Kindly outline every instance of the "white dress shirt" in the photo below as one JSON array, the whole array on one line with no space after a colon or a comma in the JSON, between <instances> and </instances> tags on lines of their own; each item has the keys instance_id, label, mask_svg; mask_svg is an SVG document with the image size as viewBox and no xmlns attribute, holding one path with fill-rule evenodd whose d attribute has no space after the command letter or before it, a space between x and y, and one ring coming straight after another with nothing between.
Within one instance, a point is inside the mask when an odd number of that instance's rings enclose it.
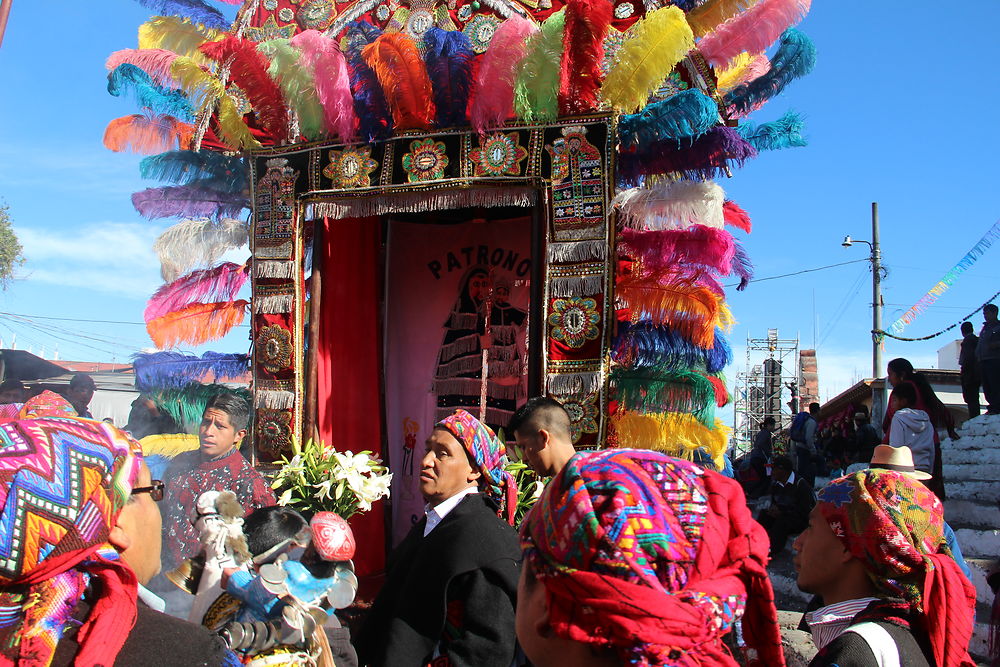
<instances>
[{"instance_id":1,"label":"white dress shirt","mask_svg":"<svg viewBox=\"0 0 1000 667\"><path fill-rule=\"evenodd\" d=\"M429 504L425 505L424 511L427 519L423 534L426 537L465 497L478 492L478 486L470 486L452 496L433 507Z\"/></svg>"}]
</instances>

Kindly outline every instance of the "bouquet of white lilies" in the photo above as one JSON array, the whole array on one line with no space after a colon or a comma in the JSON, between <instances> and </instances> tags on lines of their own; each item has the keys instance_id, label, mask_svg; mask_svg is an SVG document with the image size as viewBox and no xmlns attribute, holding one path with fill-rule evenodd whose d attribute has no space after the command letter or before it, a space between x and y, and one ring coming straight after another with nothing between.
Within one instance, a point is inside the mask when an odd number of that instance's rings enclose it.
<instances>
[{"instance_id":1,"label":"bouquet of white lilies","mask_svg":"<svg viewBox=\"0 0 1000 667\"><path fill-rule=\"evenodd\" d=\"M380 459L367 450L357 453L336 451L310 439L303 447L293 440L291 458L284 458L277 462L281 467L273 479L272 486L278 495L278 504L291 507L307 515L322 511L333 511L346 520L356 513L369 511L375 502L389 495L392 475Z\"/></svg>"}]
</instances>

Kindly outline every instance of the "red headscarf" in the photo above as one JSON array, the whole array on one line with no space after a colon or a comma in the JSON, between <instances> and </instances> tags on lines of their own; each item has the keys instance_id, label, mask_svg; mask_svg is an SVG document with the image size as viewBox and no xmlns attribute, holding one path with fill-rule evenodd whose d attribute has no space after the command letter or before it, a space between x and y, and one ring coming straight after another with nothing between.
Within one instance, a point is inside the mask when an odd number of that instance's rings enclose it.
<instances>
[{"instance_id":1,"label":"red headscarf","mask_svg":"<svg viewBox=\"0 0 1000 667\"><path fill-rule=\"evenodd\" d=\"M549 484L521 527L522 548L536 576L545 586L551 627L559 637L616 650L623 661L636 665L738 665L721 640L741 618L750 663L781 667L784 662L771 585L766 570L768 543L764 529L752 519L738 483L694 464L653 451L620 449L575 456Z\"/></svg>"}]
</instances>

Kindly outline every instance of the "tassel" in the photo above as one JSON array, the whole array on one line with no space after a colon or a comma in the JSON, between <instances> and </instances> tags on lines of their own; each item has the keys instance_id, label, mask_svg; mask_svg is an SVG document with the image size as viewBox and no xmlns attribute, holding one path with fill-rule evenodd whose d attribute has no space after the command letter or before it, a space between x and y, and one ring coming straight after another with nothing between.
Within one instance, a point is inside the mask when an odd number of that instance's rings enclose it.
<instances>
[{"instance_id":1,"label":"tassel","mask_svg":"<svg viewBox=\"0 0 1000 667\"><path fill-rule=\"evenodd\" d=\"M325 133L324 111L317 98L315 81L312 70L302 61L301 52L290 44L289 39L272 39L258 45L258 50L270 60L268 75L277 82L285 99L296 114L299 132L305 139L316 139L323 137Z\"/></svg>"},{"instance_id":2,"label":"tassel","mask_svg":"<svg viewBox=\"0 0 1000 667\"><path fill-rule=\"evenodd\" d=\"M222 13L201 0L138 0L139 4L149 9L159 15L171 15L186 19L195 24L200 24L208 28L224 32L229 30L231 26Z\"/></svg>"},{"instance_id":3,"label":"tassel","mask_svg":"<svg viewBox=\"0 0 1000 667\"><path fill-rule=\"evenodd\" d=\"M429 129L433 123L434 111L432 87L427 71L416 44L412 38L402 33L384 33L373 42L362 49L362 59L375 74L386 96L396 130Z\"/></svg>"},{"instance_id":4,"label":"tassel","mask_svg":"<svg viewBox=\"0 0 1000 667\"><path fill-rule=\"evenodd\" d=\"M607 74L601 91L603 98L619 111L632 113L645 106L651 95L657 90L674 67L694 46L694 37L680 8L668 6L655 9L631 27L631 36L626 39L618 53L617 61Z\"/></svg>"},{"instance_id":5,"label":"tassel","mask_svg":"<svg viewBox=\"0 0 1000 667\"><path fill-rule=\"evenodd\" d=\"M180 18L171 16L158 16L150 19L139 27L138 44L140 50L161 49L179 56L192 58L200 64L212 64L211 60L205 57L197 48L206 41L215 41L222 38L226 32L194 24Z\"/></svg>"},{"instance_id":6,"label":"tassel","mask_svg":"<svg viewBox=\"0 0 1000 667\"><path fill-rule=\"evenodd\" d=\"M616 296L623 306L630 309L634 320L648 320L656 326L668 326L700 347L713 348L716 327L724 329L731 316L722 313L726 309L719 296L705 287L676 285L661 286L644 284L636 280L618 279L616 286Z\"/></svg>"},{"instance_id":7,"label":"tassel","mask_svg":"<svg viewBox=\"0 0 1000 667\"><path fill-rule=\"evenodd\" d=\"M560 373L548 374L546 381L546 392L552 395L565 397L592 394L601 389L603 376L602 372L583 372L581 373Z\"/></svg>"},{"instance_id":8,"label":"tassel","mask_svg":"<svg viewBox=\"0 0 1000 667\"><path fill-rule=\"evenodd\" d=\"M150 396L159 410L169 415L179 427L188 432L196 433L200 424L206 406L217 394L225 392L236 394L249 405L254 400L250 391L243 387L234 388L219 384L211 384L191 383L181 388L167 388L152 392ZM144 438L143 443L148 439Z\"/></svg>"},{"instance_id":9,"label":"tassel","mask_svg":"<svg viewBox=\"0 0 1000 667\"><path fill-rule=\"evenodd\" d=\"M598 92L602 77L601 63L604 57L604 43L612 18L612 3L605 0L568 0L566 5L565 26L563 34L563 56L561 64L558 100L560 115L569 116L589 113L599 107Z\"/></svg>"},{"instance_id":10,"label":"tassel","mask_svg":"<svg viewBox=\"0 0 1000 667\"><path fill-rule=\"evenodd\" d=\"M620 447L658 450L676 456L686 455L691 456L695 450L705 449L713 459L719 457L727 450L731 429L717 418L711 427L707 427L693 415L672 413L668 414L642 415L632 412L623 411L611 417L611 423Z\"/></svg>"},{"instance_id":11,"label":"tassel","mask_svg":"<svg viewBox=\"0 0 1000 667\"><path fill-rule=\"evenodd\" d=\"M502 126L505 120L514 116L514 88L519 64L525 58L529 38L539 31L533 22L516 14L504 21L496 31L481 61L476 77L476 85L471 112L472 127L482 135L488 130Z\"/></svg>"},{"instance_id":12,"label":"tassel","mask_svg":"<svg viewBox=\"0 0 1000 667\"><path fill-rule=\"evenodd\" d=\"M109 72L116 70L120 66L126 64L136 66L146 73L156 84L166 87L174 87L174 81L171 72L171 66L174 60L178 57L177 53L162 49L124 49L112 53L106 61L105 66Z\"/></svg>"},{"instance_id":13,"label":"tassel","mask_svg":"<svg viewBox=\"0 0 1000 667\"><path fill-rule=\"evenodd\" d=\"M346 59L334 40L326 37L317 30L306 30L292 38L291 45L302 50L302 58L305 65L313 70L316 97L322 107L327 132L336 136L343 142L350 142L354 136L357 124Z\"/></svg>"},{"instance_id":14,"label":"tassel","mask_svg":"<svg viewBox=\"0 0 1000 667\"><path fill-rule=\"evenodd\" d=\"M752 230L752 224L748 213L737 204L730 200L724 201L723 210L725 225L733 226L749 234Z\"/></svg>"},{"instance_id":15,"label":"tassel","mask_svg":"<svg viewBox=\"0 0 1000 667\"><path fill-rule=\"evenodd\" d=\"M514 102L515 112L518 117L528 122L554 120L558 115L558 100L560 65L563 54L563 35L565 24L565 8L550 15L543 23L540 30L531 36L526 45L526 54L518 66L515 85Z\"/></svg>"},{"instance_id":16,"label":"tassel","mask_svg":"<svg viewBox=\"0 0 1000 667\"><path fill-rule=\"evenodd\" d=\"M382 34L381 30L364 21L357 21L348 25L345 39L347 46L345 54L349 68L351 89L353 94L354 106L359 122L359 132L363 140L374 141L387 138L392 132L392 119L385 95L374 72L365 62L362 53L363 49Z\"/></svg>"},{"instance_id":17,"label":"tassel","mask_svg":"<svg viewBox=\"0 0 1000 667\"><path fill-rule=\"evenodd\" d=\"M801 21L810 9L811 0L761 0L751 8L727 21L705 37L698 44L698 50L710 65L720 68L726 67L740 52L759 53L764 51L780 37L785 30Z\"/></svg>"},{"instance_id":18,"label":"tassel","mask_svg":"<svg viewBox=\"0 0 1000 667\"><path fill-rule=\"evenodd\" d=\"M692 340L667 327L656 326L648 322L635 322L624 321L618 322L615 336L612 342L611 357L616 364L632 370L657 369L673 372L692 369L702 369L715 374L732 362L732 351L721 331L716 330L712 347L707 349L695 345Z\"/></svg>"},{"instance_id":19,"label":"tassel","mask_svg":"<svg viewBox=\"0 0 1000 667\"><path fill-rule=\"evenodd\" d=\"M269 390L257 389L254 394L255 407L275 410L292 409L296 401L296 393L282 390Z\"/></svg>"},{"instance_id":20,"label":"tassel","mask_svg":"<svg viewBox=\"0 0 1000 667\"><path fill-rule=\"evenodd\" d=\"M132 203L139 213L149 219L169 217L212 217L217 218L232 217L239 214L243 209L249 207L249 203L243 194L230 194L205 186L203 181L196 181L187 185L145 189L132 195Z\"/></svg>"},{"instance_id":21,"label":"tassel","mask_svg":"<svg viewBox=\"0 0 1000 667\"><path fill-rule=\"evenodd\" d=\"M151 117L140 113L112 120L106 129L103 140L105 147L116 152L130 151L145 154L158 153L176 148L188 149L194 132L194 126L169 116L159 116Z\"/></svg>"},{"instance_id":22,"label":"tassel","mask_svg":"<svg viewBox=\"0 0 1000 667\"><path fill-rule=\"evenodd\" d=\"M637 144L646 144L664 140L678 141L702 135L719 122L719 110L715 101L697 89L688 89L680 92L666 99L646 106L640 113L623 115L619 124L619 135L622 146L627 148Z\"/></svg>"},{"instance_id":23,"label":"tassel","mask_svg":"<svg viewBox=\"0 0 1000 667\"><path fill-rule=\"evenodd\" d=\"M144 314L144 320L148 322L197 302L211 301L216 302L232 301L246 282L248 275L243 266L231 262L227 262L213 268L195 271L159 288L148 301Z\"/></svg>"},{"instance_id":24,"label":"tassel","mask_svg":"<svg viewBox=\"0 0 1000 667\"><path fill-rule=\"evenodd\" d=\"M767 73L745 84L738 86L724 97L724 104L738 114L745 112L763 103L781 93L788 84L797 79L810 73L815 65L816 54L815 47L809 38L803 33L790 27L781 35L781 44L771 60L770 68Z\"/></svg>"},{"instance_id":25,"label":"tassel","mask_svg":"<svg viewBox=\"0 0 1000 667\"><path fill-rule=\"evenodd\" d=\"M722 229L724 224L723 213L723 189L714 182L680 182L655 184L648 188L637 188L624 191L612 199L612 207L618 210L618 220L626 227L643 230L683 229L695 224Z\"/></svg>"},{"instance_id":26,"label":"tassel","mask_svg":"<svg viewBox=\"0 0 1000 667\"><path fill-rule=\"evenodd\" d=\"M689 146L681 148L673 141L663 141L642 147L641 151L619 153L619 179L622 184L634 184L640 181L642 176L661 174L676 174L689 179L705 180L726 175L732 163L738 166L757 155L757 151L732 128L717 126L697 139Z\"/></svg>"},{"instance_id":27,"label":"tassel","mask_svg":"<svg viewBox=\"0 0 1000 667\"><path fill-rule=\"evenodd\" d=\"M673 412L691 413L706 426L710 426L714 421L716 395L711 381L700 373L689 371L668 372L657 369L644 369L637 371L616 367L611 371L610 381L620 405L626 410L642 413Z\"/></svg>"},{"instance_id":28,"label":"tassel","mask_svg":"<svg viewBox=\"0 0 1000 667\"><path fill-rule=\"evenodd\" d=\"M232 36L228 36L219 41L206 43L199 47L202 53L221 64L230 62L230 74L232 82L241 88L249 100L262 126L280 143L287 139L289 131L289 123L288 114L282 94L276 83L267 75L268 63L264 55L258 51L254 42Z\"/></svg>"},{"instance_id":29,"label":"tassel","mask_svg":"<svg viewBox=\"0 0 1000 667\"><path fill-rule=\"evenodd\" d=\"M768 150L778 150L791 147L802 147L808 145L808 141L802 136L801 132L804 126L804 121L800 115L793 111L788 111L777 121L756 125L752 123L747 123L738 127L737 130L758 152Z\"/></svg>"},{"instance_id":30,"label":"tassel","mask_svg":"<svg viewBox=\"0 0 1000 667\"><path fill-rule=\"evenodd\" d=\"M249 303L243 299L234 302L216 303L197 303L147 322L147 331L157 348L164 349L175 347L183 343L198 345L224 337L232 328L242 323Z\"/></svg>"},{"instance_id":31,"label":"tassel","mask_svg":"<svg viewBox=\"0 0 1000 667\"><path fill-rule=\"evenodd\" d=\"M220 136L230 147L236 150L244 149L249 150L262 147L260 143L253 136L238 110L236 104L219 79L211 73L203 69L193 58L178 57L171 66L171 73L199 113L208 112L216 105L215 111Z\"/></svg>"},{"instance_id":32,"label":"tassel","mask_svg":"<svg viewBox=\"0 0 1000 667\"><path fill-rule=\"evenodd\" d=\"M733 272L740 277L740 282L736 289L739 291L744 291L753 278L754 272L753 265L746 251L741 244L736 243L736 249L733 266Z\"/></svg>"},{"instance_id":33,"label":"tassel","mask_svg":"<svg viewBox=\"0 0 1000 667\"><path fill-rule=\"evenodd\" d=\"M468 126L467 111L472 81L472 69L474 54L469 38L462 31L446 31L433 26L423 35L424 57L427 71L432 84L434 105L436 109L436 126L441 128Z\"/></svg>"},{"instance_id":34,"label":"tassel","mask_svg":"<svg viewBox=\"0 0 1000 667\"><path fill-rule=\"evenodd\" d=\"M274 278L291 279L294 275L297 263L293 261L271 261L256 259L253 264L255 276L261 278Z\"/></svg>"},{"instance_id":35,"label":"tassel","mask_svg":"<svg viewBox=\"0 0 1000 667\"><path fill-rule=\"evenodd\" d=\"M695 36L700 38L713 31L718 26L735 15L745 11L756 4L758 0L710 0L687 12L686 18Z\"/></svg>"},{"instance_id":36,"label":"tassel","mask_svg":"<svg viewBox=\"0 0 1000 667\"><path fill-rule=\"evenodd\" d=\"M114 96L119 97L127 90L131 91L137 104L148 112L153 114L174 116L181 120L190 122L195 118L190 104L181 91L175 90L168 90L154 83L149 75L139 67L129 64L122 64L108 75L108 93Z\"/></svg>"},{"instance_id":37,"label":"tassel","mask_svg":"<svg viewBox=\"0 0 1000 667\"><path fill-rule=\"evenodd\" d=\"M244 354L205 352L201 357L166 351L152 353L137 353L132 356L136 388L143 393L166 388L181 388L190 383L199 382L207 378L217 381L241 379L250 369L249 356Z\"/></svg>"},{"instance_id":38,"label":"tassel","mask_svg":"<svg viewBox=\"0 0 1000 667\"><path fill-rule=\"evenodd\" d=\"M230 192L242 192L248 189L248 169L240 156L228 156L215 151L204 150L198 151L180 150L167 152L143 158L139 166L140 176L145 179L157 180L175 184L188 184L199 179L208 179L224 187L218 188Z\"/></svg>"},{"instance_id":39,"label":"tassel","mask_svg":"<svg viewBox=\"0 0 1000 667\"><path fill-rule=\"evenodd\" d=\"M639 231L629 228L622 229L617 236L617 249L619 256L627 256L639 260L645 270L661 271L676 265L702 266L713 269L724 275L730 274L735 250L735 242L731 234L723 230L696 224L682 230Z\"/></svg>"},{"instance_id":40,"label":"tassel","mask_svg":"<svg viewBox=\"0 0 1000 667\"><path fill-rule=\"evenodd\" d=\"M754 79L766 73L770 66L770 61L765 54L754 55L742 53L733 60L733 64L728 68L717 72L717 91L723 95L741 84Z\"/></svg>"},{"instance_id":41,"label":"tassel","mask_svg":"<svg viewBox=\"0 0 1000 667\"><path fill-rule=\"evenodd\" d=\"M217 222L207 219L185 220L174 225L162 233L153 244L153 250L157 255L161 264L161 274L165 282L171 282L177 279L180 275L200 266L208 266L217 262L225 252L245 246L248 242L248 224L239 220L226 218Z\"/></svg>"}]
</instances>

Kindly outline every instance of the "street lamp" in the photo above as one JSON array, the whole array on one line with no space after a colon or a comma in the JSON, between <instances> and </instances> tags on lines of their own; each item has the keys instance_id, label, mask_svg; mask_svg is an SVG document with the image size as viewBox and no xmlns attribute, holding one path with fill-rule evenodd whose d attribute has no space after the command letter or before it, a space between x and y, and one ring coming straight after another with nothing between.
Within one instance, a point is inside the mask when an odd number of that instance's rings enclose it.
<instances>
[{"instance_id":1,"label":"street lamp","mask_svg":"<svg viewBox=\"0 0 1000 667\"><path fill-rule=\"evenodd\" d=\"M850 247L855 243L863 243L869 246L870 250L869 260L872 266L872 298L873 318L872 333L873 355L872 378L881 378L882 369L881 336L875 332L882 331L882 310L881 281L881 255L879 239L878 203L872 202L872 234L873 238L871 242L853 238L849 235L845 236L842 242L842 247Z\"/></svg>"}]
</instances>

